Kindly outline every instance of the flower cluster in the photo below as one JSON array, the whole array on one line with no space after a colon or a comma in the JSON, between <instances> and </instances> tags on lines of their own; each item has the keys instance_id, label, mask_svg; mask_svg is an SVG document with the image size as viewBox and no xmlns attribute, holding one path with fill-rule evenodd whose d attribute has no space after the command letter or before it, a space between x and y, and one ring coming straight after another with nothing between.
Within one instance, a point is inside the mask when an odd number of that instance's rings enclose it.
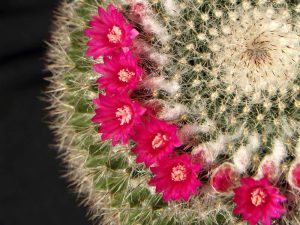
<instances>
[{"instance_id":1,"label":"flower cluster","mask_svg":"<svg viewBox=\"0 0 300 225\"><path fill-rule=\"evenodd\" d=\"M148 167L152 166L151 169L156 176L150 182L150 184L156 186L158 192L164 192L164 200L166 201L171 199L175 201L183 199L187 202L192 192L194 195L201 183L197 178L197 174L202 166L192 163L189 154L169 157L173 152L175 148L182 145L177 136L177 127L162 120L156 119L151 111L147 112L146 108L139 103L130 99L130 92L137 88L144 75L144 71L139 65L139 60L135 55L133 50L133 43L138 33L134 28L132 24L128 24L122 14L111 3L106 10L100 7L98 11L99 16L94 17L90 24L91 27L85 30L85 34L91 39L88 44L87 56L91 56L95 59L102 57L104 63L94 64L94 71L102 75L97 81L101 90L105 90L105 95L101 94L94 102L96 106L96 114L91 121L100 124L99 131L102 140L106 140L111 139L114 146L119 143L126 144L132 139L136 144L136 147L132 150L137 156L136 162L143 163ZM163 161L167 163L159 163Z\"/></svg>"},{"instance_id":2,"label":"flower cluster","mask_svg":"<svg viewBox=\"0 0 300 225\"><path fill-rule=\"evenodd\" d=\"M133 91L144 87L139 83L150 74L139 65L141 65L135 42L138 33L134 28L134 24L127 23L122 13L116 9L113 5L109 5L107 9L99 8L98 13L90 23L90 28L86 29L85 33L89 38L87 55L95 59L102 58L104 62L93 65L95 72L101 75L97 81L100 89L105 91L105 94L100 94L98 98L94 100L96 115L92 118L93 122L99 124L99 131L102 140L112 140L112 145L123 144L128 144L131 139L136 144L132 150L136 155L136 162L145 164L155 174L148 184L155 187L157 192L162 192L164 201L178 201L182 199L188 201L192 193L196 195L198 189L201 185L198 176L203 164L205 165L211 186L216 193L234 193L233 201L236 205L234 213L241 214L243 219L253 225L260 222L264 225L270 225L273 218L280 218L285 211L282 205L286 198L280 194L279 189L271 185L267 176L259 180L255 180L250 177L240 179L241 174L245 173L249 162L250 154L260 146L254 134L252 143L239 149L233 157L234 164L228 163L220 165L212 165L212 174L209 167L217 156L224 151L229 140L237 137L221 137L215 142L209 142L191 153L180 148L183 144L177 134L178 126L157 118L155 109L148 106L131 98ZM142 17L143 5L139 4L132 7L132 12ZM299 170L294 169L293 174L299 174ZM295 182L299 186L299 178ZM240 182L241 186L237 187Z\"/></svg>"},{"instance_id":3,"label":"flower cluster","mask_svg":"<svg viewBox=\"0 0 300 225\"><path fill-rule=\"evenodd\" d=\"M133 54L130 48L134 39L138 34L131 24L128 24L122 14L111 3L105 12L104 8L99 8L98 12L99 16L95 16L90 23L91 28L85 29L85 34L92 39L88 43L87 56L91 56L95 59L102 57L104 63L94 64L94 71L102 75L97 81L100 87L106 91L106 96L100 94L99 98L95 100L96 110L96 114L92 120L93 122L101 124L99 131L102 135L102 140L112 139L112 144L115 145L120 141L124 144L128 143L130 137L133 133L135 126L141 123L141 116L145 113L145 109L138 103L131 100L128 96L128 92L134 89L141 78L143 71L138 65L138 60Z\"/></svg>"}]
</instances>

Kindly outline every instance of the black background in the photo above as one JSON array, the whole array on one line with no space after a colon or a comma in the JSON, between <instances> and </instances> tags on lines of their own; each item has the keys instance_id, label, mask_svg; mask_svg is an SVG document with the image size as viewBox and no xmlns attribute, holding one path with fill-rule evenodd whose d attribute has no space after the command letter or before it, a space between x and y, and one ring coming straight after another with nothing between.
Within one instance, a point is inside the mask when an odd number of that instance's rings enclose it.
<instances>
[{"instance_id":1,"label":"black background","mask_svg":"<svg viewBox=\"0 0 300 225\"><path fill-rule=\"evenodd\" d=\"M58 6L58 0L0 0L0 132L0 225L84 225L91 224L86 217L86 209L78 207L79 201L68 187L68 183L62 178L63 169L54 149L49 147L54 142L45 122L47 113L45 109L47 104L39 100L48 83L42 79L50 74L45 71L43 64L43 59L47 47L45 42L49 37L49 31L54 9Z\"/></svg>"}]
</instances>

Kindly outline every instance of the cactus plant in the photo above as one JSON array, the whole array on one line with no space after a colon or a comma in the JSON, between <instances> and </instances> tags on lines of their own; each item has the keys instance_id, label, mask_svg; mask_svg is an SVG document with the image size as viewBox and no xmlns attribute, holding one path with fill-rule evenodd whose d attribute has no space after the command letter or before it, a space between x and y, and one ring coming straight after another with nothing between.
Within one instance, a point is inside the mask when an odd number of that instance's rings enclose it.
<instances>
[{"instance_id":1,"label":"cactus plant","mask_svg":"<svg viewBox=\"0 0 300 225\"><path fill-rule=\"evenodd\" d=\"M51 85L47 93L50 104L49 109L53 118L51 125L56 135L60 154L68 169L67 176L90 209L92 218L100 218L104 224L240 224L247 223L268 225L274 220L279 224L299 224L300 174L300 112L300 2L295 0L78 0L64 1L56 17L48 54L48 67L54 75L50 79Z\"/></svg>"}]
</instances>

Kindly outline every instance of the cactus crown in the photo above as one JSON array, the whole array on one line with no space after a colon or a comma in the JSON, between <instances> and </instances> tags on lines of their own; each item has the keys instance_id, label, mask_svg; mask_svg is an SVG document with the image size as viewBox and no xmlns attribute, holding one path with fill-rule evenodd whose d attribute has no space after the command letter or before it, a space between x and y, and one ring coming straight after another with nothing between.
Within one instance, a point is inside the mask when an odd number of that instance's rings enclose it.
<instances>
[{"instance_id":1,"label":"cactus crown","mask_svg":"<svg viewBox=\"0 0 300 225\"><path fill-rule=\"evenodd\" d=\"M279 203L284 202L274 188L287 198L283 206L287 213L274 216L280 224L296 224L299 211L300 167L299 111L300 69L300 4L295 0L243 0L118 0L112 1L74 0L62 4L62 10L58 13L50 45L48 67L54 75L50 78L51 84L49 91L50 111L55 118L52 124L64 160L68 168L67 175L90 207L93 218L102 217L105 224L236 224L246 219L252 224L256 224L235 208L236 214L241 214L243 219L232 213L239 201L234 198L247 182L240 177L266 178L270 184L260 182L264 188L252 190L250 199L253 205L259 206L276 192ZM131 99L154 111L155 118L177 126L177 135L182 145L174 144L178 155L188 154L193 164L201 164L203 168L197 175L202 184L196 195L192 195L188 201L164 201L161 193L156 193L154 188L148 184L153 175L147 164L137 163L136 153L131 151L137 144L130 140L127 144L113 145L110 140L101 141L97 131L99 126L90 121L95 115L93 100L108 90L98 87L99 70L107 63L105 57L86 57L88 39L83 32L97 13L98 7L106 9L110 3L114 4L126 19L140 34L133 40L132 49L143 72L141 80L129 94ZM133 115L127 105L121 105L116 114L122 125L129 124ZM182 162L172 168L171 177L173 181L187 180L186 168ZM120 43L124 30L114 25L108 37L112 44ZM140 72L125 68L118 73L119 79L125 83ZM161 148L169 138L158 132L151 143L153 148ZM264 225L269 222L259 219Z\"/></svg>"}]
</instances>

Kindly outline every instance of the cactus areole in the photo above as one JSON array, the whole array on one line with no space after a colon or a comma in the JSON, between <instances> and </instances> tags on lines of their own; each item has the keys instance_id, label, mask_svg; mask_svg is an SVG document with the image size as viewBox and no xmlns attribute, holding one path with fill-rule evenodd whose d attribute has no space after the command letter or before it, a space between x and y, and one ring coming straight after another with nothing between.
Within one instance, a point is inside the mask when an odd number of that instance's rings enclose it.
<instances>
[{"instance_id":1,"label":"cactus areole","mask_svg":"<svg viewBox=\"0 0 300 225\"><path fill-rule=\"evenodd\" d=\"M101 224L187 225L192 224L256 224L269 225L273 223L284 225L298 224L300 206L300 4L298 0L116 0L72 0L63 2L55 20L53 32L48 53L48 67L54 76L49 78L51 84L47 93L52 119L51 127L56 135L58 148L68 171L67 176L90 210L93 220L101 219Z\"/></svg>"}]
</instances>

